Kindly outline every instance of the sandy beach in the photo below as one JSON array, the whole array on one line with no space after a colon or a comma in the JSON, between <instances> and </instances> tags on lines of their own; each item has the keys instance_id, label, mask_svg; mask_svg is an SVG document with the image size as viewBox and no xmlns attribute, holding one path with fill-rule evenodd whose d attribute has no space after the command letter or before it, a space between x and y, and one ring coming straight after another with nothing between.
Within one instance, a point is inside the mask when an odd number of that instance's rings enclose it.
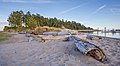
<instances>
[{"instance_id":1,"label":"sandy beach","mask_svg":"<svg viewBox=\"0 0 120 66\"><path fill-rule=\"evenodd\" d=\"M89 56L84 55L78 51L75 50L76 47L73 41L69 41L57 40L48 40L44 42L38 40L41 40L39 39L34 38L32 41L28 42L28 36L27 38L25 34L17 34L13 36L9 40L5 42L1 42L0 45L0 66L120 66L120 40L118 39L103 38L99 40L91 40L91 42L95 44L97 46L101 48L105 53L107 57L107 61L104 63L102 63L96 60ZM53 36L52 38L54 38Z\"/></svg>"}]
</instances>

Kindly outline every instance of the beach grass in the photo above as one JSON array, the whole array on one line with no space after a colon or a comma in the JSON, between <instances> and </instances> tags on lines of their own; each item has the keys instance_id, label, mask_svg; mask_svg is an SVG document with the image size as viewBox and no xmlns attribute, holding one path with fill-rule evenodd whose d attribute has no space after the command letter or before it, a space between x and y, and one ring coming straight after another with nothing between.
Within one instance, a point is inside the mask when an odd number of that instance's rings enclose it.
<instances>
[{"instance_id":1,"label":"beach grass","mask_svg":"<svg viewBox=\"0 0 120 66\"><path fill-rule=\"evenodd\" d=\"M0 42L7 40L9 40L7 39L13 35L11 34L5 33L1 32L3 33L0 33Z\"/></svg>"}]
</instances>

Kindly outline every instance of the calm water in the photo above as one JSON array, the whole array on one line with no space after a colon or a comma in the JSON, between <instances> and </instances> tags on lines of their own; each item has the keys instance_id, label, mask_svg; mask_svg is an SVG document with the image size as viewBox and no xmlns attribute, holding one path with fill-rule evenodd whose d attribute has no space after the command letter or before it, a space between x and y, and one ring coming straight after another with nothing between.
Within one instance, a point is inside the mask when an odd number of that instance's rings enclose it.
<instances>
[{"instance_id":1,"label":"calm water","mask_svg":"<svg viewBox=\"0 0 120 66\"><path fill-rule=\"evenodd\" d=\"M94 32L92 33L88 33L90 34L100 36L102 36L114 38L120 38L120 33L104 33L98 32Z\"/></svg>"}]
</instances>

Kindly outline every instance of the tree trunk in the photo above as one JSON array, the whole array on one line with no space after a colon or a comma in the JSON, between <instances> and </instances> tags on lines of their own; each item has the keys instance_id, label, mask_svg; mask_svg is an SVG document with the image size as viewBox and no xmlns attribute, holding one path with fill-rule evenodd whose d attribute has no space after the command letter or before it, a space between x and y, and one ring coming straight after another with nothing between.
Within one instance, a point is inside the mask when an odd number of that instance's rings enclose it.
<instances>
[{"instance_id":1,"label":"tree trunk","mask_svg":"<svg viewBox=\"0 0 120 66\"><path fill-rule=\"evenodd\" d=\"M86 41L80 39L74 36L72 36L68 37L69 42L70 41L74 41L75 45L76 45L77 49L85 55L88 55L92 57L97 60L102 62L106 60L106 56L102 50L103 49L101 49L93 44L90 43Z\"/></svg>"}]
</instances>

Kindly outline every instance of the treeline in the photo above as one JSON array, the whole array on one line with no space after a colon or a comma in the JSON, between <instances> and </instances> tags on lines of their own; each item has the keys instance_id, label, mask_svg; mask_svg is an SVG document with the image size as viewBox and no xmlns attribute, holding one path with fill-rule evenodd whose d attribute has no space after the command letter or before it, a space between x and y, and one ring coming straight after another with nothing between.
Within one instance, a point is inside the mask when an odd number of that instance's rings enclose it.
<instances>
[{"instance_id":1,"label":"treeline","mask_svg":"<svg viewBox=\"0 0 120 66\"><path fill-rule=\"evenodd\" d=\"M65 28L77 30L82 29L93 29L89 27L86 27L83 25L74 21L70 21L64 20L62 18L62 20L55 18L57 17L51 18L47 18L43 16L39 15L41 14L35 13L37 14L32 14L28 11L29 12L25 13L22 11L13 11L10 15L7 20L8 21L10 26L13 28L18 28L22 30L23 27L30 28L28 29L33 29L40 26L46 26L59 28L63 28L64 27Z\"/></svg>"}]
</instances>

